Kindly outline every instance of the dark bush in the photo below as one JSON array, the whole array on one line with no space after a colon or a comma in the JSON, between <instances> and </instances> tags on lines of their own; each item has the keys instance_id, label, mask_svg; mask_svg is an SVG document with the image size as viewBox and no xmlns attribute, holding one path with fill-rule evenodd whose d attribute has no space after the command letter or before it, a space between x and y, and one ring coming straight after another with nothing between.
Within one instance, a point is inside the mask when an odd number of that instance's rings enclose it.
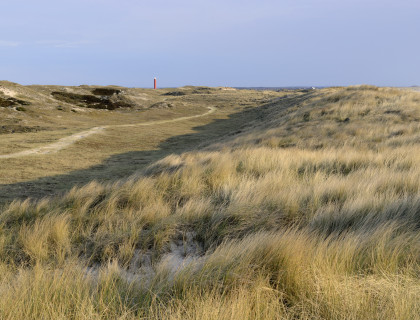
<instances>
[{"instance_id":1,"label":"dark bush","mask_svg":"<svg viewBox=\"0 0 420 320\"><path fill-rule=\"evenodd\" d=\"M114 94L120 94L121 92L122 91L118 89L106 88L96 88L91 92L95 95L104 96L112 96Z\"/></svg>"}]
</instances>

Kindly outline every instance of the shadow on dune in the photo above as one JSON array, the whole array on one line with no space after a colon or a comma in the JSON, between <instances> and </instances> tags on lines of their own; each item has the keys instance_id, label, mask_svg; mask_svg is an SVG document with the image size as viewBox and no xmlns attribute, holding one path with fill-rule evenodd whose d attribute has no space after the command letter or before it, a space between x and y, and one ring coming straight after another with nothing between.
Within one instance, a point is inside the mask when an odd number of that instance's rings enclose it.
<instances>
[{"instance_id":1,"label":"shadow on dune","mask_svg":"<svg viewBox=\"0 0 420 320\"><path fill-rule=\"evenodd\" d=\"M131 174L148 166L153 162L170 154L179 154L183 152L206 146L216 141L221 138L236 134L244 130L251 121L263 121L268 116L270 108L275 107L285 108L294 105L296 101L296 97L291 98L284 98L282 102L271 102L256 108L251 108L245 109L240 112L232 114L226 119L217 119L208 124L193 128L196 132L189 134L174 136L162 142L157 150L138 151L134 151L111 156L106 160L100 164L81 170L75 171L65 174L44 177L34 180L11 184L0 185L0 203L6 203L16 199L24 199L29 197L35 199L62 194L77 185L83 185L93 180L101 182L110 182L130 176Z\"/></svg>"}]
</instances>

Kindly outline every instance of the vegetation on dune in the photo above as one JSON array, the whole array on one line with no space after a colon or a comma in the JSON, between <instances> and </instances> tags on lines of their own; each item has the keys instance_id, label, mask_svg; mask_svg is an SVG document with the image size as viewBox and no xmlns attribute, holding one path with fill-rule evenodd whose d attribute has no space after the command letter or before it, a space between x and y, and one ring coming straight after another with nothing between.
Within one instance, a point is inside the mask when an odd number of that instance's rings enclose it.
<instances>
[{"instance_id":1,"label":"vegetation on dune","mask_svg":"<svg viewBox=\"0 0 420 320\"><path fill-rule=\"evenodd\" d=\"M3 86L0 81L0 91L30 101L31 105L26 112L17 112L16 107L0 108L0 133L4 133L0 141L0 204L14 199L39 198L69 191L73 185L84 185L93 180L103 181L112 181L127 177L157 160L175 152L194 149L204 141L208 144L218 138L236 131L247 123L259 111L257 107L286 94L272 91L266 92L212 89L212 94L192 94L193 88L180 88L186 96L164 96L163 94L174 89L147 89L112 87L101 87L21 86L8 83ZM109 99L128 99L136 104L134 108L120 108L113 111L82 107L54 99L50 92L66 92L81 95L92 95L98 89L105 89L100 92L109 94L117 89L122 91L118 94L113 94ZM77 143L47 155L18 157L4 159L3 155L18 154L23 151L46 147L62 138L66 139L75 134L83 137ZM84 135L84 131L95 130L95 127L107 127L98 134ZM300 93L292 93L291 100ZM207 113L210 108L216 112ZM151 123L147 127L142 124ZM180 121L167 122L176 119Z\"/></svg>"},{"instance_id":2,"label":"vegetation on dune","mask_svg":"<svg viewBox=\"0 0 420 320\"><path fill-rule=\"evenodd\" d=\"M102 109L113 110L119 108L130 108L134 106L134 104L126 99L121 99L116 92L110 94L111 89L107 89L94 89L93 94L85 94L85 95L73 93L63 92L59 92L55 91L50 94L57 100L84 107L98 109Z\"/></svg>"},{"instance_id":3,"label":"vegetation on dune","mask_svg":"<svg viewBox=\"0 0 420 320\"><path fill-rule=\"evenodd\" d=\"M22 105L30 105L30 103L26 101L21 100L10 97L5 98L1 97L0 98L0 107L7 107L16 106L20 106L20 108L23 108Z\"/></svg>"},{"instance_id":4,"label":"vegetation on dune","mask_svg":"<svg viewBox=\"0 0 420 320\"><path fill-rule=\"evenodd\" d=\"M63 197L36 201L15 201L2 209L0 216L0 318L13 319L35 318L114 319L155 318L160 319L416 319L420 313L420 188L419 145L420 93L367 86L310 91L296 103L281 103L283 98L261 110L260 115L243 130L201 150L168 156L128 179L109 184L93 182L83 187L74 188Z\"/></svg>"}]
</instances>

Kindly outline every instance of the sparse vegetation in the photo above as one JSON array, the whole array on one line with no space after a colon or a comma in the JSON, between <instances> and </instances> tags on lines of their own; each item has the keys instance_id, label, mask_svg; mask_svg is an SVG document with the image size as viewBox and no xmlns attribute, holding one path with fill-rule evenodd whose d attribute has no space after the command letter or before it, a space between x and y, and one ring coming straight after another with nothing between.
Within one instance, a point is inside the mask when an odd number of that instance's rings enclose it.
<instances>
[{"instance_id":1,"label":"sparse vegetation","mask_svg":"<svg viewBox=\"0 0 420 320\"><path fill-rule=\"evenodd\" d=\"M89 108L100 109L114 110L118 108L130 108L134 106L127 101L123 101L117 97L112 95L107 94L99 97L97 91L100 90L104 91L106 89L94 89L95 95L91 95L87 94L83 95L79 94L64 92L57 92L55 91L50 94L57 100L77 105L81 107L85 107Z\"/></svg>"},{"instance_id":2,"label":"sparse vegetation","mask_svg":"<svg viewBox=\"0 0 420 320\"><path fill-rule=\"evenodd\" d=\"M16 106L16 110L22 112L24 112L28 110L26 108L22 106L18 106L17 108Z\"/></svg>"},{"instance_id":3,"label":"sparse vegetation","mask_svg":"<svg viewBox=\"0 0 420 320\"><path fill-rule=\"evenodd\" d=\"M13 98L13 97L4 98L0 97L0 107L9 107L19 105L27 105L31 104L29 102ZM25 108L20 106L16 108Z\"/></svg>"},{"instance_id":4,"label":"sparse vegetation","mask_svg":"<svg viewBox=\"0 0 420 320\"><path fill-rule=\"evenodd\" d=\"M2 125L4 126L0 126L0 134L19 133L37 132L40 131L45 130L45 128L38 126L30 127L19 125Z\"/></svg>"},{"instance_id":5,"label":"sparse vegetation","mask_svg":"<svg viewBox=\"0 0 420 320\"><path fill-rule=\"evenodd\" d=\"M94 95L105 96L111 96L115 94L120 94L122 91L120 89L106 88L96 88L92 90L92 92Z\"/></svg>"},{"instance_id":6,"label":"sparse vegetation","mask_svg":"<svg viewBox=\"0 0 420 320\"><path fill-rule=\"evenodd\" d=\"M180 153L169 155L127 178L107 183L95 181L73 188L63 196L38 200L16 200L4 206L0 215L0 318L149 319L418 319L420 312L420 176L418 139L420 132L420 93L367 86L310 91L289 97L279 96L272 102L245 112L247 122L235 127L226 119L231 134L212 138L212 143ZM222 104L224 97L206 93L209 97ZM200 95L182 95L184 103ZM191 90L213 92L211 88Z\"/></svg>"}]
</instances>

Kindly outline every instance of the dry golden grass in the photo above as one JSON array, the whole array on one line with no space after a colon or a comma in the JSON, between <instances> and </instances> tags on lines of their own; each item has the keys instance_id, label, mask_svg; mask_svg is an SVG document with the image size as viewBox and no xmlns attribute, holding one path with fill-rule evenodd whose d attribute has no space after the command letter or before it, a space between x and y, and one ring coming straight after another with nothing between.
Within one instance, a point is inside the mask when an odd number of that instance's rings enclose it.
<instances>
[{"instance_id":1,"label":"dry golden grass","mask_svg":"<svg viewBox=\"0 0 420 320\"><path fill-rule=\"evenodd\" d=\"M217 121L223 120L247 107L255 107L286 94L277 92L263 93L252 91L229 91L212 89L206 94L194 94L194 89L184 88L185 96L167 96L176 89L149 90L145 89L126 89L128 97L143 104L129 109L123 109L114 111L90 109L74 106L53 99L49 92L56 90L70 90L85 94L86 89L78 87L51 87L47 86L33 87L13 86L7 83L14 90L20 90L19 98L32 102L25 112L18 112L12 108L0 108L0 126L13 124L17 126L39 126L45 129L38 132L0 134L0 203L18 198L34 197L38 198L68 191L72 186L85 184L92 180L107 181L120 179L171 153L194 148L204 142L208 143L237 127L242 126L245 120L251 116L246 113L231 120L229 125L217 125ZM1 156L44 146L54 143L59 139L97 127L107 127L92 135L83 138L57 152L41 155L34 155L5 159ZM126 126L124 125L150 123L154 121L168 121L207 113L210 107L217 111L200 117L158 125L142 126ZM158 102L170 103L173 108L149 108ZM63 110L58 110L56 105L62 105ZM208 126L215 123L213 129ZM78 112L71 112L75 107Z\"/></svg>"},{"instance_id":2,"label":"dry golden grass","mask_svg":"<svg viewBox=\"0 0 420 320\"><path fill-rule=\"evenodd\" d=\"M420 188L419 145L420 93L392 89L363 86L346 88L331 88L289 100L285 98L262 109L259 117L248 121L248 128L199 150L170 155L128 178L107 184L96 182L74 188L63 196L39 201L15 201L2 209L0 216L0 317L7 319L98 319L420 319Z\"/></svg>"}]
</instances>

